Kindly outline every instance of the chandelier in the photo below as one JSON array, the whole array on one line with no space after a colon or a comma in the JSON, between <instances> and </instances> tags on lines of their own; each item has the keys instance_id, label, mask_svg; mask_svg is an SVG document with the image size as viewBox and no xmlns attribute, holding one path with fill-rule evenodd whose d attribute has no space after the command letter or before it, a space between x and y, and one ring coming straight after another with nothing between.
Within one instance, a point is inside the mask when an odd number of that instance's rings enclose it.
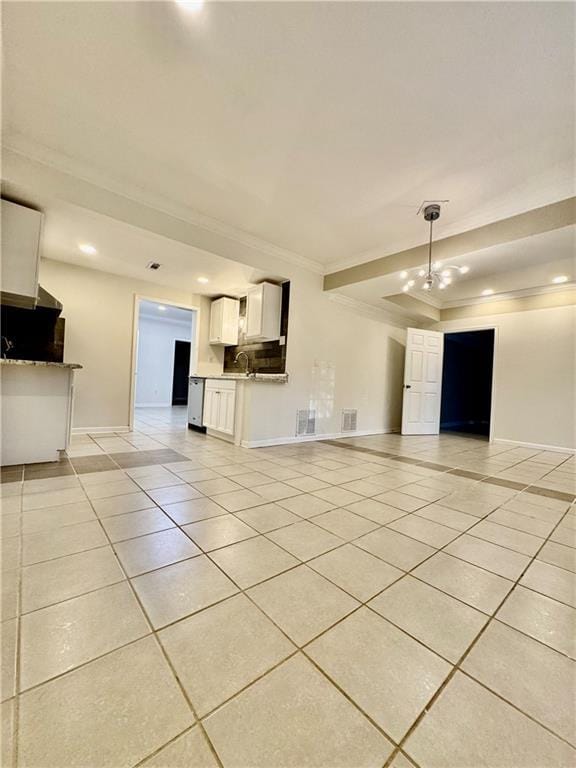
<instances>
[{"instance_id":1,"label":"chandelier","mask_svg":"<svg viewBox=\"0 0 576 768\"><path fill-rule=\"evenodd\" d=\"M403 292L408 292L412 288L417 287L428 292L434 288L442 290L446 289L453 281L453 278L458 274L465 274L469 271L469 267L465 266L450 265L444 266L439 262L432 262L433 222L439 218L441 209L439 204L434 203L424 206L423 211L424 219L430 223L429 236L428 261L428 265L427 269L420 269L411 278L409 272L405 271L401 273L401 277L408 280L403 287Z\"/></svg>"}]
</instances>

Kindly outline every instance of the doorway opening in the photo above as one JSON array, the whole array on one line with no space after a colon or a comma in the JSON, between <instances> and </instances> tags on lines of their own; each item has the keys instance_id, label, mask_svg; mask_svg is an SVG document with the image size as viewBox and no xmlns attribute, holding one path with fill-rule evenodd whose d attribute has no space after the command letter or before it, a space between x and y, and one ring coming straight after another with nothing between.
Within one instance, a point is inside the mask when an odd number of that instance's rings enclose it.
<instances>
[{"instance_id":1,"label":"doorway opening","mask_svg":"<svg viewBox=\"0 0 576 768\"><path fill-rule=\"evenodd\" d=\"M149 299L138 298L136 304L134 355L133 418L147 420L158 418L174 423L181 421L185 425L187 421L186 412L188 397L189 377L196 370L197 352L196 334L197 328L197 310L178 306Z\"/></svg>"},{"instance_id":2,"label":"doorway opening","mask_svg":"<svg viewBox=\"0 0 576 768\"><path fill-rule=\"evenodd\" d=\"M444 333L444 347L440 425L440 431L490 437L490 431L494 351L494 329Z\"/></svg>"}]
</instances>

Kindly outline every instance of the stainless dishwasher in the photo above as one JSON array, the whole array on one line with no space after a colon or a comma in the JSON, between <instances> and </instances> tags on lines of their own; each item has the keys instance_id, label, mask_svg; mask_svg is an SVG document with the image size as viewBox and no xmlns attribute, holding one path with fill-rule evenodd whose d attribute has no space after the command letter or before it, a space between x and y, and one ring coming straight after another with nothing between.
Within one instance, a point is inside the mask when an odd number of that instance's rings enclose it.
<instances>
[{"instance_id":1,"label":"stainless dishwasher","mask_svg":"<svg viewBox=\"0 0 576 768\"><path fill-rule=\"evenodd\" d=\"M189 378L188 407L188 427L206 433L206 429L203 425L203 412L204 398L205 378L193 376Z\"/></svg>"}]
</instances>

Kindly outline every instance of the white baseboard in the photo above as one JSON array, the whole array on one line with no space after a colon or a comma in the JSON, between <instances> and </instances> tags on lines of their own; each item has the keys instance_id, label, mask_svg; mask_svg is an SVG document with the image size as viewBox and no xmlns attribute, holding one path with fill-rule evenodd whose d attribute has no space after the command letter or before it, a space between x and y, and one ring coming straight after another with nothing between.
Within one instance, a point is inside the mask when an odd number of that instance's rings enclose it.
<instances>
[{"instance_id":1,"label":"white baseboard","mask_svg":"<svg viewBox=\"0 0 576 768\"><path fill-rule=\"evenodd\" d=\"M530 448L545 451L568 453L576 454L576 447L567 447L552 445L532 443L501 438L494 438L492 442L499 444L506 444L512 446Z\"/></svg>"},{"instance_id":2,"label":"white baseboard","mask_svg":"<svg viewBox=\"0 0 576 768\"><path fill-rule=\"evenodd\" d=\"M131 431L130 426L126 425L114 426L82 427L74 427L70 430L73 435L93 434L102 434L115 432L119 432L123 433Z\"/></svg>"},{"instance_id":3,"label":"white baseboard","mask_svg":"<svg viewBox=\"0 0 576 768\"><path fill-rule=\"evenodd\" d=\"M351 432L328 433L323 434L296 436L274 438L263 440L250 441L242 440L241 446L247 448L269 447L273 446L289 444L294 444L317 441L367 436L393 433L399 431L398 429L388 428L387 429L371 430L366 430Z\"/></svg>"}]
</instances>

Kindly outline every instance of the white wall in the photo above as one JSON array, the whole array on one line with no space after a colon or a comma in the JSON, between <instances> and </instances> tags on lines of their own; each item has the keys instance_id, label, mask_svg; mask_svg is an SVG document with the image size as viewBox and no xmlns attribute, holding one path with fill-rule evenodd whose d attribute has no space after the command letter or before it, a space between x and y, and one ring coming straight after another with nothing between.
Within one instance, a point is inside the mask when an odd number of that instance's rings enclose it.
<instances>
[{"instance_id":1,"label":"white wall","mask_svg":"<svg viewBox=\"0 0 576 768\"><path fill-rule=\"evenodd\" d=\"M199 297L186 289L179 290L51 260L41 260L39 283L65 306L62 315L66 320L64 360L81 364L84 368L75 374L75 394L73 428L80 431L127 429L129 425L134 306L136 295L193 306L201 306L199 320L200 326L208 324L202 315L206 310ZM198 369L215 367L219 363L207 344L199 345Z\"/></svg>"},{"instance_id":2,"label":"white wall","mask_svg":"<svg viewBox=\"0 0 576 768\"><path fill-rule=\"evenodd\" d=\"M575 364L576 336L576 306L565 306L469 319L463 319L440 323L433 329L448 331L466 330L493 327L497 329L496 338L493 407L493 438L497 439L562 448L576 448L576 387Z\"/></svg>"},{"instance_id":3,"label":"white wall","mask_svg":"<svg viewBox=\"0 0 576 768\"><path fill-rule=\"evenodd\" d=\"M138 348L135 402L137 406L170 406L172 401L173 376L175 343L176 340L192 342L194 337L192 331L194 313L190 312L190 321L182 322L149 317L140 313L138 332ZM195 358L191 348L191 362Z\"/></svg>"},{"instance_id":4,"label":"white wall","mask_svg":"<svg viewBox=\"0 0 576 768\"><path fill-rule=\"evenodd\" d=\"M287 353L288 384L253 384L246 387L246 404L243 435L245 443L252 446L272 442L289 441L295 438L296 414L297 409L316 409L318 437L341 434L341 412L343 408L358 408L358 433L380 433L396 430L400 427L405 340L406 334L404 321L393 325L386 313L366 310L336 302L322 290L322 277L294 269L291 276L290 306Z\"/></svg>"}]
</instances>

